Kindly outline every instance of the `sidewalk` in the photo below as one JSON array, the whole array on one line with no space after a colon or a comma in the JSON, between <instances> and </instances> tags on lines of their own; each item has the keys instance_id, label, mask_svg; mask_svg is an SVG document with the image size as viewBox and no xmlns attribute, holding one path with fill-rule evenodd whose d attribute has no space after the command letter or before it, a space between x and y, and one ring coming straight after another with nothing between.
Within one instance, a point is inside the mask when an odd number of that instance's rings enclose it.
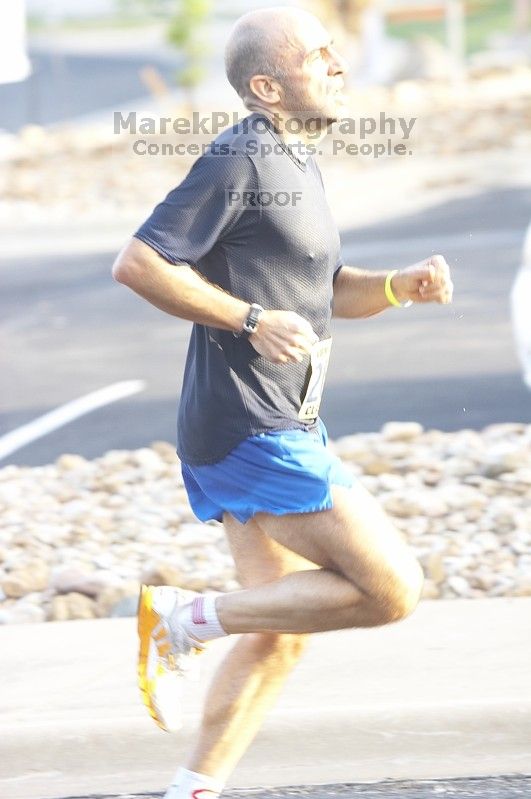
<instances>
[{"instance_id":1,"label":"sidewalk","mask_svg":"<svg viewBox=\"0 0 531 799\"><path fill-rule=\"evenodd\" d=\"M278 704L230 781L233 787L493 775L531 772L531 700L529 685L531 598L423 602L411 618L389 627L315 635L309 651L292 676ZM0 795L6 799L32 799L130 791L163 791L189 746L208 679L190 688L183 731L170 736L158 730L142 705L135 684L136 633L134 619L121 619L0 627ZM205 657L204 674L209 677L233 641L217 641Z\"/></svg>"}]
</instances>

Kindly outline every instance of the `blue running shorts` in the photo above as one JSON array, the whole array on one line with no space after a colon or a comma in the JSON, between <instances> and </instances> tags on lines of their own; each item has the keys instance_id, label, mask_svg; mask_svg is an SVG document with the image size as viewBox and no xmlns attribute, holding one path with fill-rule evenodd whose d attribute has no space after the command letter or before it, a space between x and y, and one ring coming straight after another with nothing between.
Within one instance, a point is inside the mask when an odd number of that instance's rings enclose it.
<instances>
[{"instance_id":1,"label":"blue running shorts","mask_svg":"<svg viewBox=\"0 0 531 799\"><path fill-rule=\"evenodd\" d=\"M241 523L245 523L259 511L278 515L329 510L333 505L330 487L334 484L351 488L355 479L336 456L327 449L328 435L324 424L319 418L317 427L312 431L295 429L269 432L248 437L220 461L213 464L196 466L181 463L184 483L193 512L202 521L214 520L221 521L223 512L228 511Z\"/></svg>"}]
</instances>

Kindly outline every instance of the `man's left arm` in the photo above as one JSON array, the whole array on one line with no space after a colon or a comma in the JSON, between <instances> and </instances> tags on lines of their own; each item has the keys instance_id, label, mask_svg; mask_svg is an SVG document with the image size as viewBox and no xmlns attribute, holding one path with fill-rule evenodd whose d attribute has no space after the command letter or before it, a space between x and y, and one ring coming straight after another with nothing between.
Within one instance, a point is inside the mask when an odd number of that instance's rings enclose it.
<instances>
[{"instance_id":1,"label":"man's left arm","mask_svg":"<svg viewBox=\"0 0 531 799\"><path fill-rule=\"evenodd\" d=\"M340 318L362 318L374 315L392 306L385 291L386 281L389 271L371 271L343 265L339 270L334 282L333 301L333 316ZM437 302L445 305L452 301L453 286L448 265L443 255L435 255L420 262L396 271L388 285L388 292L401 304L411 301L415 303Z\"/></svg>"}]
</instances>

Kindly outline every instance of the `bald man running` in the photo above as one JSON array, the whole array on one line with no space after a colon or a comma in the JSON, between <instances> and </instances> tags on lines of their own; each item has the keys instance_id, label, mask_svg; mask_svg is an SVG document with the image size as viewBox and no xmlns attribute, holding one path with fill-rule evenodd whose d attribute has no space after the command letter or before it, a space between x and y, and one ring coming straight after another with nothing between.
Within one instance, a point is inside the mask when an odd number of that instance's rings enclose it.
<instances>
[{"instance_id":1,"label":"bald man running","mask_svg":"<svg viewBox=\"0 0 531 799\"><path fill-rule=\"evenodd\" d=\"M452 285L444 258L438 255L404 269L374 273L342 264L338 233L326 203L320 172L309 150L345 112L343 80L346 67L318 19L300 10L281 7L247 13L235 25L226 48L227 77L251 113L241 123L219 135L183 181L156 209L117 258L113 273L116 279L165 312L194 322L179 409L177 449L191 506L200 520L222 520L243 590L224 594L195 594L170 587L143 587L139 604L139 681L148 709L161 728L172 729L180 725L179 689L208 640L243 632L211 683L196 744L167 792L166 799L216 799L304 649L309 632L383 625L405 618L418 604L423 580L421 568L397 530L374 499L326 448L327 434L318 412L331 343L330 316L356 319L376 314L394 305L451 301ZM313 121L310 131L294 132L289 120Z\"/></svg>"}]
</instances>

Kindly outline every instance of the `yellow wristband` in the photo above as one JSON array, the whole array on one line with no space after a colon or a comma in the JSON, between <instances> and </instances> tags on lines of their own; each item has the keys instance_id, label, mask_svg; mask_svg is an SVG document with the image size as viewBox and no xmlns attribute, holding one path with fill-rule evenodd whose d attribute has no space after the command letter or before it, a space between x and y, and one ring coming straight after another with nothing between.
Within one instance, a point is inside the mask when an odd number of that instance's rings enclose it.
<instances>
[{"instance_id":1,"label":"yellow wristband","mask_svg":"<svg viewBox=\"0 0 531 799\"><path fill-rule=\"evenodd\" d=\"M404 308L408 307L412 305L412 300L409 300L404 303L402 303L397 299L392 290L391 283L392 278L397 274L399 270L395 270L389 271L386 277L384 289L386 298L390 304L396 307L400 307Z\"/></svg>"}]
</instances>

